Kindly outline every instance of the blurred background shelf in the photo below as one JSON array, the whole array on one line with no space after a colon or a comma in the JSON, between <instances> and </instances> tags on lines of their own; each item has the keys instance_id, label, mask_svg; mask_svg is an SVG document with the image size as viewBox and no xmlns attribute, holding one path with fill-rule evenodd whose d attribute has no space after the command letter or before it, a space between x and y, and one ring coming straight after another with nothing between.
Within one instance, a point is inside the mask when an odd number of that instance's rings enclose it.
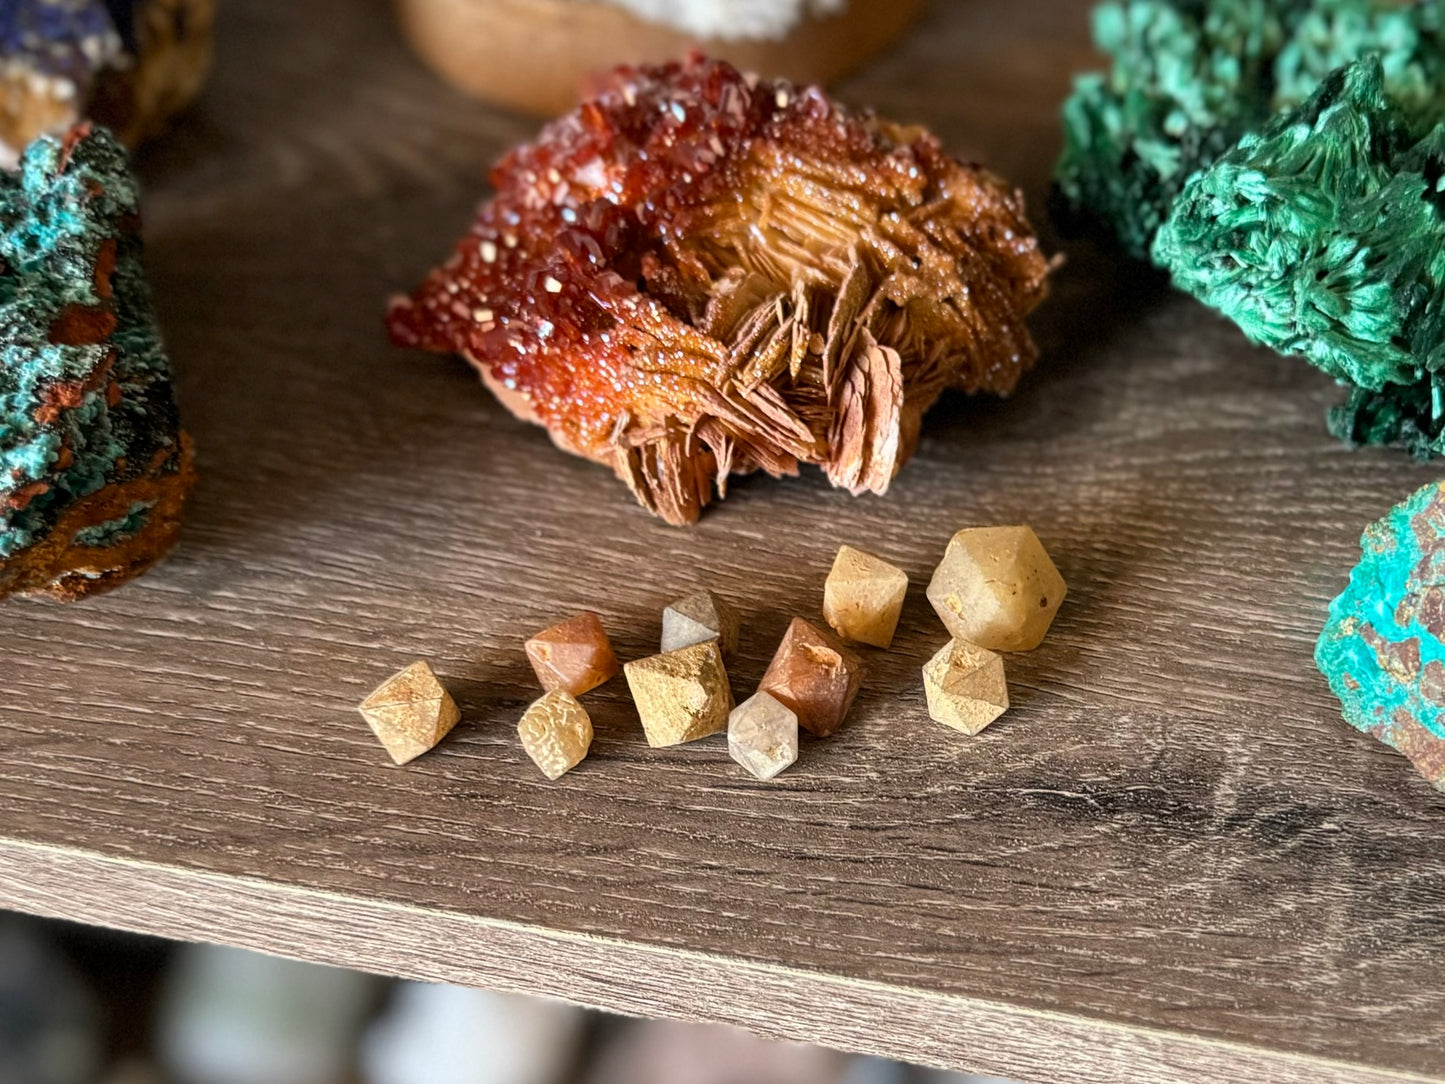
<instances>
[{"instance_id":1,"label":"blurred background shelf","mask_svg":"<svg viewBox=\"0 0 1445 1084\"><path fill-rule=\"evenodd\" d=\"M407 52L384 0L251 0L222 7L216 77L195 114L143 156L149 265L202 475L181 549L144 580L82 606L16 601L0 609L0 905L38 914L405 976L559 997L624 1013L736 1023L764 1034L1018 1078L1099 1082L1195 1079L1328 1082L1445 1078L1445 802L1400 758L1348 729L1310 661L1313 637L1356 554L1360 527L1434 473L1395 454L1337 447L1322 430L1335 389L1303 365L1247 348L1234 331L1144 273L1078 249L1035 324L1045 358L1011 403L947 399L932 415L917 456L886 499L850 499L816 478L746 481L695 529L679 532L649 518L603 470L562 456L488 398L462 363L391 349L380 330L384 297L413 284L465 228L488 161L535 126L449 91ZM575 609L598 609L624 658L652 652L662 605L704 583L738 603L748 619L735 690L755 684L790 615L817 613L823 576L840 541L879 551L909 571L915 586L892 652L870 654L871 677L849 723L773 784L759 785L733 767L719 739L666 751L646 748L619 681L589 698L598 733L592 759L554 785L543 781L515 742L516 717L535 694L521 639ZM838 88L842 97L933 127L951 149L1019 181L1041 218L1068 75L1089 63L1084 0L936 3L899 47ZM971 741L928 722L917 669L944 639L921 589L956 526L1024 521L1038 529L1072 588L1045 647L1009 660L1015 709ZM462 706L463 721L442 748L405 769L390 767L353 707L376 682L415 657L429 657Z\"/></svg>"}]
</instances>

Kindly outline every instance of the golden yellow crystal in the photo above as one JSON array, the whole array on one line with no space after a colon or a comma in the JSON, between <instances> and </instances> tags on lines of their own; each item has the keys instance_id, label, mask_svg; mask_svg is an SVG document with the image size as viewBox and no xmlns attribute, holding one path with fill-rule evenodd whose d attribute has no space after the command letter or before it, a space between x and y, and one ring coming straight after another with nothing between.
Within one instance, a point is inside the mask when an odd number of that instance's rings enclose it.
<instances>
[{"instance_id":1,"label":"golden yellow crystal","mask_svg":"<svg viewBox=\"0 0 1445 1084\"><path fill-rule=\"evenodd\" d=\"M930 715L935 721L970 735L979 733L1008 709L1009 701L1002 658L997 654L967 642L955 639L946 644L923 668L924 684Z\"/></svg>"},{"instance_id":2,"label":"golden yellow crystal","mask_svg":"<svg viewBox=\"0 0 1445 1084\"><path fill-rule=\"evenodd\" d=\"M953 536L928 588L927 597L952 636L994 651L1020 651L1033 649L1042 641L1066 593L1066 585L1037 536L1027 525L964 529Z\"/></svg>"},{"instance_id":3,"label":"golden yellow crystal","mask_svg":"<svg viewBox=\"0 0 1445 1084\"><path fill-rule=\"evenodd\" d=\"M715 639L628 663L624 671L650 747L675 745L699 739L725 729L733 702L719 644Z\"/></svg>"},{"instance_id":4,"label":"golden yellow crystal","mask_svg":"<svg viewBox=\"0 0 1445 1084\"><path fill-rule=\"evenodd\" d=\"M360 713L397 764L405 764L436 746L459 721L460 713L456 704L425 661L418 661L390 677L375 689L359 706Z\"/></svg>"},{"instance_id":5,"label":"golden yellow crystal","mask_svg":"<svg viewBox=\"0 0 1445 1084\"><path fill-rule=\"evenodd\" d=\"M575 697L561 690L555 690L547 693L530 705L520 720L518 731L524 749L549 780L555 780L579 764L588 754L593 738L593 728L589 715Z\"/></svg>"},{"instance_id":6,"label":"golden yellow crystal","mask_svg":"<svg viewBox=\"0 0 1445 1084\"><path fill-rule=\"evenodd\" d=\"M823 612L827 623L845 639L883 648L890 646L901 613L908 587L908 578L901 569L869 553L844 545L839 550L825 584Z\"/></svg>"}]
</instances>

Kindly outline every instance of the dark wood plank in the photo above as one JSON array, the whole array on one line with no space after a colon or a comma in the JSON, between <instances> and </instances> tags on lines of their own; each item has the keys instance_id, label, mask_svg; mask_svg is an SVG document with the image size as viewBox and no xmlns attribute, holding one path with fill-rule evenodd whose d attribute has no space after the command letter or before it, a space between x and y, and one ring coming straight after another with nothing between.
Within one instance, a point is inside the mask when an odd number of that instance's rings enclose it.
<instances>
[{"instance_id":1,"label":"dark wood plank","mask_svg":"<svg viewBox=\"0 0 1445 1084\"><path fill-rule=\"evenodd\" d=\"M1240 1076L1259 1081L1445 1078L1445 802L1398 757L1348 729L1310 660L1313 638L1355 555L1360 527L1435 472L1386 451L1349 452L1323 434L1322 413L1337 392L1305 366L1245 347L1235 331L1144 275L1079 250L1036 323L1045 360L1011 403L949 399L932 416L918 455L887 499L849 499L817 478L746 481L697 528L679 532L650 519L604 471L561 455L490 401L461 363L392 350L379 329L382 298L413 283L465 225L486 161L532 126L450 94L403 52L379 0L257 0L225 6L218 77L195 117L145 157L150 264L203 474L182 548L144 581L78 607L20 600L0 611L0 903L45 913L392 972L564 996L622 1011L728 1020L774 1034L1036 1079L1112 1082ZM831 552L845 540L892 556L916 581L894 650L870 654L871 678L848 726L769 786L732 766L719 739L661 752L647 749L620 682L589 698L599 733L592 759L555 785L543 781L515 743L514 722L535 690L519 645L525 634L580 606L600 610L624 658L651 652L663 603L705 582L737 602L749 619L735 689L750 690L791 614L816 614ZM843 93L936 128L952 148L1016 177L1042 207L1068 72L1087 62L1081 0L1009 4L938 4L928 24ZM1008 660L1015 709L971 741L927 721L917 669L944 638L921 589L953 528L1022 520L1036 526L1073 591L1043 648ZM391 768L353 709L373 683L417 656L434 660L465 717L445 747L405 769Z\"/></svg>"}]
</instances>

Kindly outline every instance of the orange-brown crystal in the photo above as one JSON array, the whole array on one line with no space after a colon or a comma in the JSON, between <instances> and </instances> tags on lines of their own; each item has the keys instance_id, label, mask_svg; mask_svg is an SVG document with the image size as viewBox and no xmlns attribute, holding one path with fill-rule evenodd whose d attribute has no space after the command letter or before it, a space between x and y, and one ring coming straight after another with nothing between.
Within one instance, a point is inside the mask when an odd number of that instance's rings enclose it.
<instances>
[{"instance_id":1,"label":"orange-brown crystal","mask_svg":"<svg viewBox=\"0 0 1445 1084\"><path fill-rule=\"evenodd\" d=\"M923 413L945 387L1006 393L1035 356L1023 318L1043 298L1047 268L1015 192L985 170L947 158L931 134L837 106L819 90L744 76L728 65L696 56L681 64L616 70L592 99L504 158L491 175L496 193L454 255L411 296L393 302L388 325L396 343L466 356L510 410L547 427L559 447L612 466L644 504L672 523L692 522L732 472L795 473L799 462L818 463L837 486L882 493L914 447Z\"/></svg>"}]
</instances>

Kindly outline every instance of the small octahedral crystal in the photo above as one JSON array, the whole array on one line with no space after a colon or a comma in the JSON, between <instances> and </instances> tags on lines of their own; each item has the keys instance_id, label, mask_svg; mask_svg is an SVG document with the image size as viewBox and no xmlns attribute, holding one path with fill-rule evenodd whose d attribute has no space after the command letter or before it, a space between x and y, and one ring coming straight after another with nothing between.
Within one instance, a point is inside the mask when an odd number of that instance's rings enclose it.
<instances>
[{"instance_id":1,"label":"small octahedral crystal","mask_svg":"<svg viewBox=\"0 0 1445 1084\"><path fill-rule=\"evenodd\" d=\"M907 576L901 569L873 555L845 545L840 548L825 584L823 614L830 626L846 639L882 648L890 646L901 613L908 586Z\"/></svg>"},{"instance_id":2,"label":"small octahedral crystal","mask_svg":"<svg viewBox=\"0 0 1445 1084\"><path fill-rule=\"evenodd\" d=\"M930 716L936 721L967 734L976 735L1008 709L1009 701L1002 657L968 642L955 639L946 644L923 668L924 685Z\"/></svg>"},{"instance_id":3,"label":"small octahedral crystal","mask_svg":"<svg viewBox=\"0 0 1445 1084\"><path fill-rule=\"evenodd\" d=\"M405 764L435 747L459 721L460 715L457 705L425 661L418 661L384 681L360 705L360 713L397 764Z\"/></svg>"},{"instance_id":4,"label":"small octahedral crystal","mask_svg":"<svg viewBox=\"0 0 1445 1084\"><path fill-rule=\"evenodd\" d=\"M670 746L696 740L726 729L733 701L719 645L715 640L627 663L624 671L649 744L654 747Z\"/></svg>"},{"instance_id":5,"label":"small octahedral crystal","mask_svg":"<svg viewBox=\"0 0 1445 1084\"><path fill-rule=\"evenodd\" d=\"M18 172L0 171L0 593L43 593L69 600L111 588L146 569L167 553L179 535L181 509L194 479L189 440L179 429L168 360L161 341L141 263L137 190L124 152L108 133L81 126L61 140L42 138L29 146Z\"/></svg>"},{"instance_id":6,"label":"small octahedral crystal","mask_svg":"<svg viewBox=\"0 0 1445 1084\"><path fill-rule=\"evenodd\" d=\"M1356 390L1348 407L1331 419L1338 435L1361 442L1403 443L1420 456L1441 452L1445 420L1445 287L1445 196L1439 184L1445 165L1445 124L1423 135L1386 92L1386 76L1378 58L1372 57L1330 76L1307 103L1244 139L1218 162L1189 181L1155 243L1156 259L1171 271L1175 284L1236 322L1249 338L1287 354L1297 354Z\"/></svg>"},{"instance_id":7,"label":"small octahedral crystal","mask_svg":"<svg viewBox=\"0 0 1445 1084\"><path fill-rule=\"evenodd\" d=\"M1039 646L1066 594L1066 585L1034 532L1027 525L963 529L953 536L928 588L926 595L951 635L993 651L1025 651Z\"/></svg>"},{"instance_id":8,"label":"small octahedral crystal","mask_svg":"<svg viewBox=\"0 0 1445 1084\"><path fill-rule=\"evenodd\" d=\"M585 612L540 632L526 642L525 651L543 689L549 692L562 691L577 697L606 682L617 674L619 665L599 617L595 613Z\"/></svg>"},{"instance_id":9,"label":"small octahedral crystal","mask_svg":"<svg viewBox=\"0 0 1445 1084\"><path fill-rule=\"evenodd\" d=\"M731 712L728 723L728 742L730 756L757 778L765 781L773 778L796 761L798 755L799 729L797 715L767 692L758 692Z\"/></svg>"},{"instance_id":10,"label":"small octahedral crystal","mask_svg":"<svg viewBox=\"0 0 1445 1084\"><path fill-rule=\"evenodd\" d=\"M109 128L129 145L158 132L165 121L197 97L211 62L215 0L7 0L0 4L0 162L13 163L27 143L42 135L59 136L81 120L93 119Z\"/></svg>"},{"instance_id":11,"label":"small octahedral crystal","mask_svg":"<svg viewBox=\"0 0 1445 1084\"><path fill-rule=\"evenodd\" d=\"M883 492L915 449L924 413L946 388L1008 394L1036 355L1024 318L1044 298L1048 268L1015 190L981 168L949 158L931 134L839 106L819 90L742 75L726 64L695 56L684 63L616 70L589 101L507 156L492 173L496 192L452 257L412 295L392 303L388 327L396 344L464 355L509 410L546 427L557 446L611 467L646 507L673 524L691 523L735 473L791 474L809 462L850 493Z\"/></svg>"},{"instance_id":12,"label":"small octahedral crystal","mask_svg":"<svg viewBox=\"0 0 1445 1084\"><path fill-rule=\"evenodd\" d=\"M1110 0L1094 9L1094 36L1101 51L1110 57L1109 71L1080 76L1063 110L1065 146L1055 174L1060 198L1077 222L1098 228L1137 258L1147 258L1155 235L1190 176L1225 154L1243 134L1259 130L1274 114L1303 104L1332 72L1367 55L1381 56L1389 94L1421 120L1439 119L1445 102L1445 25L1439 3L1386 0Z\"/></svg>"},{"instance_id":13,"label":"small octahedral crystal","mask_svg":"<svg viewBox=\"0 0 1445 1084\"><path fill-rule=\"evenodd\" d=\"M661 651L668 652L712 639L717 639L725 658L736 650L739 631L739 622L736 612L726 603L710 591L702 590L672 604L664 610L662 620Z\"/></svg>"},{"instance_id":14,"label":"small octahedral crystal","mask_svg":"<svg viewBox=\"0 0 1445 1084\"><path fill-rule=\"evenodd\" d=\"M833 636L801 618L796 618L790 624L759 686L759 690L768 693L796 714L799 725L817 737L828 737L841 725L861 686L864 670L863 661Z\"/></svg>"},{"instance_id":15,"label":"small octahedral crystal","mask_svg":"<svg viewBox=\"0 0 1445 1084\"><path fill-rule=\"evenodd\" d=\"M1406 755L1435 787L1445 792L1445 493L1438 482L1422 488L1364 531L1361 541L1362 556L1344 592L1333 601L1315 652L1316 663L1342 704L1346 722Z\"/></svg>"},{"instance_id":16,"label":"small octahedral crystal","mask_svg":"<svg viewBox=\"0 0 1445 1084\"><path fill-rule=\"evenodd\" d=\"M548 692L529 706L519 723L518 732L524 749L549 780L556 780L580 763L588 754L593 738L593 727L588 713L574 697L565 691L556 690Z\"/></svg>"}]
</instances>

